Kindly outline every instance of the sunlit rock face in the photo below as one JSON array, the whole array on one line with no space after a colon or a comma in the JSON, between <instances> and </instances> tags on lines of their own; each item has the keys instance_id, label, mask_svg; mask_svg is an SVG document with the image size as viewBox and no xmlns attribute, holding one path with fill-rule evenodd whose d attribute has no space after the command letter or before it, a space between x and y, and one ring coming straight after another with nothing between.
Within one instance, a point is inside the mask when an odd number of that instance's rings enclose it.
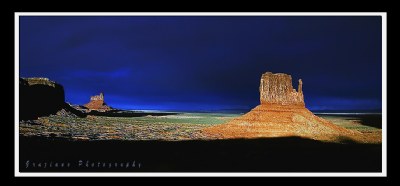
<instances>
[{"instance_id":1,"label":"sunlit rock face","mask_svg":"<svg viewBox=\"0 0 400 186\"><path fill-rule=\"evenodd\" d=\"M249 138L272 137L288 137L295 136L327 141L334 141L344 136L354 135L357 133L335 125L315 115L305 107L304 98L302 87L303 84L301 79L299 79L298 90L294 89L292 85L292 78L290 75L279 73L274 74L270 72L265 72L261 77L259 90L260 92L260 100L261 104L252 109L251 111L224 124L212 126L203 130L203 132L217 138Z\"/></svg>"},{"instance_id":2,"label":"sunlit rock face","mask_svg":"<svg viewBox=\"0 0 400 186\"><path fill-rule=\"evenodd\" d=\"M90 102L84 105L88 110L93 110L103 112L110 110L112 109L104 102L104 94L102 93L100 93L100 95L91 96L90 101Z\"/></svg>"},{"instance_id":3,"label":"sunlit rock face","mask_svg":"<svg viewBox=\"0 0 400 186\"><path fill-rule=\"evenodd\" d=\"M262 105L290 105L305 106L304 101L302 90L302 81L303 80L299 79L298 91L295 90L292 85L292 78L290 75L279 73L274 74L270 72L267 72L262 75L259 88L260 94L260 101Z\"/></svg>"}]
</instances>

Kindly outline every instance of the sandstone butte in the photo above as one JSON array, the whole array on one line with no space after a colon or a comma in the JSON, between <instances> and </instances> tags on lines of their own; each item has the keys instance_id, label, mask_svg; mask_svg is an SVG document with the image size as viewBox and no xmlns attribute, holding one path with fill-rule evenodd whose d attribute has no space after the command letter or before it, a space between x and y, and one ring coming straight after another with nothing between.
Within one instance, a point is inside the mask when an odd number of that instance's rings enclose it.
<instances>
[{"instance_id":1,"label":"sandstone butte","mask_svg":"<svg viewBox=\"0 0 400 186\"><path fill-rule=\"evenodd\" d=\"M203 129L203 133L220 139L239 138L259 138L282 137L298 137L307 138L324 141L340 141L349 139L361 142L373 142L380 141L380 136L376 136L372 139L357 131L345 129L315 115L305 107L303 91L302 90L302 81L300 78L297 92L292 85L292 78L290 75L279 73L274 74L270 72L262 74L259 90L260 92L260 100L261 104L252 109L251 111L224 124L217 125Z\"/></svg>"},{"instance_id":2,"label":"sandstone butte","mask_svg":"<svg viewBox=\"0 0 400 186\"><path fill-rule=\"evenodd\" d=\"M108 111L113 109L107 105L104 101L104 94L102 93L99 94L101 95L97 95L91 96L90 101L90 102L84 105L89 111L91 110L100 111L98 112L103 112Z\"/></svg>"}]
</instances>

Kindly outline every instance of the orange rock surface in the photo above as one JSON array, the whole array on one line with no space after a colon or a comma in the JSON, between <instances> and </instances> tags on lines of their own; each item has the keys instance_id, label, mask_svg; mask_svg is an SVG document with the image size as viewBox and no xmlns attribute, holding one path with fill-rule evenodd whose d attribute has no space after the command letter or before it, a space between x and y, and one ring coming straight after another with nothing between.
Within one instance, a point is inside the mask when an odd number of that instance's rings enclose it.
<instances>
[{"instance_id":1,"label":"orange rock surface","mask_svg":"<svg viewBox=\"0 0 400 186\"><path fill-rule=\"evenodd\" d=\"M103 93L100 93L100 95L91 96L90 102L84 105L84 106L90 110L103 111L101 112L107 111L112 109L104 102L104 97Z\"/></svg>"},{"instance_id":2,"label":"orange rock surface","mask_svg":"<svg viewBox=\"0 0 400 186\"><path fill-rule=\"evenodd\" d=\"M292 79L290 75L280 73L276 74L268 72L261 76L260 91L260 100L261 104L256 107L249 112L224 124L217 125L203 129L203 133L222 139L229 138L249 138L272 137L284 137L295 136L309 138L319 140L334 141L340 138L352 138L360 139L361 132L346 129L342 127L335 125L328 121L316 116L305 107L302 89L302 81L299 80L298 92L292 86Z\"/></svg>"},{"instance_id":3,"label":"orange rock surface","mask_svg":"<svg viewBox=\"0 0 400 186\"><path fill-rule=\"evenodd\" d=\"M236 118L225 124L218 125L204 129L203 132L222 138L248 138L271 137L283 137L296 136L322 140L334 140L340 136L355 135L359 132L348 130L342 127L340 127L314 115L314 114L304 107L297 107L277 105L259 105L241 117Z\"/></svg>"}]
</instances>

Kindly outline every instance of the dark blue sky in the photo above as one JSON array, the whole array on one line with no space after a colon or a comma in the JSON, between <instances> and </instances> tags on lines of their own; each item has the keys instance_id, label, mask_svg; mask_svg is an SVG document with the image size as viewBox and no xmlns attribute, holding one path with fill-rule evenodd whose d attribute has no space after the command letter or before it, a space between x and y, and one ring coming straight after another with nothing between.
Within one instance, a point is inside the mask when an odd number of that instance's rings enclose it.
<instances>
[{"instance_id":1,"label":"dark blue sky","mask_svg":"<svg viewBox=\"0 0 400 186\"><path fill-rule=\"evenodd\" d=\"M67 101L74 104L83 104L89 101L89 96L103 92L107 103L113 107L129 109L200 110L227 109L249 109L259 104L259 94L258 90L261 74L267 71L291 74L297 88L297 79L302 78L306 104L309 109L316 110L381 109L382 63L381 18L360 16L348 17L172 17L84 17L71 16L40 17L25 16L20 18L20 77L48 77L64 86Z\"/></svg>"}]
</instances>

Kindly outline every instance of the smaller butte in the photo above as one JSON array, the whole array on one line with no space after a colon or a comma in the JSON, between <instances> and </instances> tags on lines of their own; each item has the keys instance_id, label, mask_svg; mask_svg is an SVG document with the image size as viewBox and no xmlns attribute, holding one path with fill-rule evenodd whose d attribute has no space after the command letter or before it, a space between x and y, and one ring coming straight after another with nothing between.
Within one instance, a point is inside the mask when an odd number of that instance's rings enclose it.
<instances>
[{"instance_id":1,"label":"smaller butte","mask_svg":"<svg viewBox=\"0 0 400 186\"><path fill-rule=\"evenodd\" d=\"M90 102L84 105L89 111L93 110L101 112L105 112L113 109L107 105L104 101L104 95L105 94L101 93L98 95L91 96L90 101Z\"/></svg>"}]
</instances>

